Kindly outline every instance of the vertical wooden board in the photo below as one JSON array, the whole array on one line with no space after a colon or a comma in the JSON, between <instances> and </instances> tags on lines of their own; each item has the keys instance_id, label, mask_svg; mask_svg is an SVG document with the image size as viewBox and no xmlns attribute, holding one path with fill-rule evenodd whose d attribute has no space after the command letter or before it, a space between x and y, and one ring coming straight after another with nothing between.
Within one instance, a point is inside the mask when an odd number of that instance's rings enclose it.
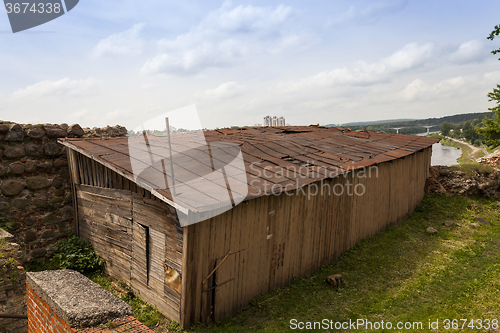
<instances>
[{"instance_id":1,"label":"vertical wooden board","mask_svg":"<svg viewBox=\"0 0 500 333\"><path fill-rule=\"evenodd\" d=\"M149 277L150 281L155 281L151 285L160 296L164 293L164 287L163 287L165 276L164 258L165 252L165 234L157 231L152 228L149 228L150 238L150 249L149 254L150 268Z\"/></svg>"},{"instance_id":2,"label":"vertical wooden board","mask_svg":"<svg viewBox=\"0 0 500 333\"><path fill-rule=\"evenodd\" d=\"M240 252L243 250L240 246L240 239L246 236L241 234L243 226L243 222L241 218L239 207L234 207L232 210L231 219L230 248L233 253L235 257L234 261L235 263L233 268L234 272L233 272L235 280L232 284L232 288L229 292L229 297L231 300L229 304L230 315L233 315L233 310L239 305L240 301L240 290L238 289L240 281L238 279L239 274L239 270L243 268L240 262Z\"/></svg>"},{"instance_id":3,"label":"vertical wooden board","mask_svg":"<svg viewBox=\"0 0 500 333\"><path fill-rule=\"evenodd\" d=\"M91 185L89 175L88 164L87 159L88 161L88 158L82 155L78 155L80 156L81 167L80 169L82 170L83 174L84 184L89 185Z\"/></svg>"},{"instance_id":4,"label":"vertical wooden board","mask_svg":"<svg viewBox=\"0 0 500 333\"><path fill-rule=\"evenodd\" d=\"M233 300L234 298L233 307L236 309L240 309L244 306L243 302L245 286L245 278L246 262L245 258L246 250L248 247L248 238L251 238L248 227L249 222L244 216L242 208L247 207L246 202L237 206L233 210L233 220L238 231L236 234L237 235L232 246L237 252L237 256L236 261L238 264L237 270L235 272L235 286L233 289Z\"/></svg>"},{"instance_id":5,"label":"vertical wooden board","mask_svg":"<svg viewBox=\"0 0 500 333\"><path fill-rule=\"evenodd\" d=\"M217 225L217 232L215 235L215 244L217 244L213 249L212 258L216 259L216 265L220 262L231 249L231 222L233 214L233 210L230 210L213 218L213 224ZM214 318L223 318L226 313L228 305L232 302L230 295L233 286L232 284L220 290L215 292L214 307L213 311L214 315ZM214 274L215 278L215 283L216 285L220 283L228 270L226 262L231 256L234 264L234 257L230 255L223 263L224 267L219 267ZM222 277L219 277L220 273Z\"/></svg>"},{"instance_id":6,"label":"vertical wooden board","mask_svg":"<svg viewBox=\"0 0 500 333\"><path fill-rule=\"evenodd\" d=\"M269 284L266 291L274 289L276 276L277 272L276 262L277 250L280 241L279 236L279 218L276 216L279 215L278 202L275 200L276 196L272 195L268 196L269 210L267 220L267 224L268 234L273 236L269 237L268 246L268 256L270 259L268 263Z\"/></svg>"},{"instance_id":7,"label":"vertical wooden board","mask_svg":"<svg viewBox=\"0 0 500 333\"><path fill-rule=\"evenodd\" d=\"M96 172L95 167L95 161L91 159L89 159L89 166L90 174L92 181L92 186L99 186L97 182Z\"/></svg>"},{"instance_id":8,"label":"vertical wooden board","mask_svg":"<svg viewBox=\"0 0 500 333\"><path fill-rule=\"evenodd\" d=\"M291 272L291 267L293 260L293 243L290 242L291 237L290 237L293 232L292 230L295 226L293 222L295 222L291 215L291 206L292 200L284 192L280 196L281 200L280 213L281 218L282 242L284 244L283 259L283 264L281 277L279 285L283 286L289 283L292 277Z\"/></svg>"},{"instance_id":9,"label":"vertical wooden board","mask_svg":"<svg viewBox=\"0 0 500 333\"><path fill-rule=\"evenodd\" d=\"M211 322L214 308L212 309L214 301L213 295L215 291L214 289L215 283L214 275L210 276L203 284L203 280L216 268L216 257L214 249L217 245L222 245L216 243L216 238L217 228L221 223L217 223L213 218L208 221L202 222L208 225L205 227L206 233L202 236L206 237L207 241L206 245L207 247L206 251L199 252L198 255L199 260L203 261L208 269L205 272L209 271L205 275L200 277L202 279L202 289L207 291L202 292L200 310L200 314L203 323Z\"/></svg>"},{"instance_id":10,"label":"vertical wooden board","mask_svg":"<svg viewBox=\"0 0 500 333\"><path fill-rule=\"evenodd\" d=\"M121 175L117 174L116 175L117 180L117 184L116 188L123 189L124 189L123 180L124 179Z\"/></svg>"},{"instance_id":11,"label":"vertical wooden board","mask_svg":"<svg viewBox=\"0 0 500 333\"><path fill-rule=\"evenodd\" d=\"M342 186L342 180L340 177L336 177L332 183L332 189L335 199L332 205L332 214L331 218L333 222L332 223L332 229L330 237L331 246L329 251L331 258L335 258L340 255L339 250L342 245L339 239L340 230L343 226L342 222L343 222L341 213L344 209L342 205L342 197L335 194L334 189L336 185Z\"/></svg>"},{"instance_id":12,"label":"vertical wooden board","mask_svg":"<svg viewBox=\"0 0 500 333\"><path fill-rule=\"evenodd\" d=\"M194 308L193 303L194 295L189 291L193 281L196 281L195 277L192 271L193 253L193 241L192 230L196 225L190 225L184 228L183 236L182 269L181 303L180 322L183 327L187 327L193 323L194 323Z\"/></svg>"},{"instance_id":13,"label":"vertical wooden board","mask_svg":"<svg viewBox=\"0 0 500 333\"><path fill-rule=\"evenodd\" d=\"M76 184L79 184L78 166L76 162L75 153L72 149L67 149L67 156L70 172L70 179L72 199L73 215L73 229L76 235L79 236L79 226L78 211L78 207L76 193Z\"/></svg>"},{"instance_id":14,"label":"vertical wooden board","mask_svg":"<svg viewBox=\"0 0 500 333\"><path fill-rule=\"evenodd\" d=\"M353 180L352 194L353 196L353 212L352 210L353 218L353 230L356 236L354 240L356 243L360 240L370 236L371 232L371 226L369 222L368 222L371 218L372 211L370 206L371 198L370 194L364 193L363 195L359 195L359 188L366 188L366 179L358 176L360 174L355 172L355 176Z\"/></svg>"},{"instance_id":15,"label":"vertical wooden board","mask_svg":"<svg viewBox=\"0 0 500 333\"><path fill-rule=\"evenodd\" d=\"M352 247L353 245L351 241L351 236L352 238L350 227L351 223L352 211L352 201L350 197L345 195L341 195L342 203L342 211L340 212L341 216L342 224L340 232L341 240L340 244L342 244L340 250L343 251ZM344 189L347 185L347 182L349 175L347 177L343 177L342 182Z\"/></svg>"},{"instance_id":16,"label":"vertical wooden board","mask_svg":"<svg viewBox=\"0 0 500 333\"><path fill-rule=\"evenodd\" d=\"M210 272L203 268L206 263L202 258L204 253L208 250L207 245L207 237L209 237L208 231L210 224L204 221L195 224L194 233L193 255L192 268L191 272L193 281L191 288L188 292L194 294L194 302L193 307L194 317L196 321L202 320L201 316L202 310L202 293L204 288L203 283L204 279Z\"/></svg>"},{"instance_id":17,"label":"vertical wooden board","mask_svg":"<svg viewBox=\"0 0 500 333\"><path fill-rule=\"evenodd\" d=\"M256 214L257 230L258 234L256 236L253 246L252 253L255 253L255 257L249 254L249 263L251 260L251 267L253 267L253 276L256 280L251 284L249 289L253 292L251 293L260 294L267 291L269 280L269 272L270 258L268 254L269 252L268 248L272 238L271 234L268 228L268 220L269 212L273 209L270 209L268 197L267 196L258 198Z\"/></svg>"},{"instance_id":18,"label":"vertical wooden board","mask_svg":"<svg viewBox=\"0 0 500 333\"><path fill-rule=\"evenodd\" d=\"M233 272L234 280L227 284L233 284L232 293L232 298L233 300L230 305L229 310L229 316L235 316L240 307L241 297L240 291L241 287L240 271L242 270L242 255L245 251L237 251L234 255L234 263Z\"/></svg>"},{"instance_id":19,"label":"vertical wooden board","mask_svg":"<svg viewBox=\"0 0 500 333\"><path fill-rule=\"evenodd\" d=\"M302 274L309 272L311 267L312 249L314 245L312 242L313 235L312 232L312 226L309 220L308 215L308 206L304 205L298 212L297 218L302 222L303 226L303 233L302 235L303 239L301 257L301 270ZM306 194L301 191L302 190L297 190L297 194L296 198L300 201L304 202Z\"/></svg>"},{"instance_id":20,"label":"vertical wooden board","mask_svg":"<svg viewBox=\"0 0 500 333\"><path fill-rule=\"evenodd\" d=\"M242 251L240 255L241 265L238 274L240 308L245 307L254 295L256 283L255 279L258 274L253 266L256 259L255 257L258 256L257 247L262 245L258 242L268 242L264 235L264 231L260 227L259 219L258 218L259 214L258 209L260 201L258 198L241 204L235 208L239 212L236 218L240 218L242 222L240 244L239 249Z\"/></svg>"},{"instance_id":21,"label":"vertical wooden board","mask_svg":"<svg viewBox=\"0 0 500 333\"><path fill-rule=\"evenodd\" d=\"M220 262L225 258L221 258L217 260L217 265L220 264L220 265L216 272L216 278L215 299L214 318L216 321L220 321L230 314L232 310L231 296L235 282L234 280L235 276L235 268L236 264L235 260L236 256L234 254L230 254L224 262Z\"/></svg>"},{"instance_id":22,"label":"vertical wooden board","mask_svg":"<svg viewBox=\"0 0 500 333\"><path fill-rule=\"evenodd\" d=\"M329 209L332 205L329 205L329 193L324 193L328 190L325 190L325 184L327 184L327 180L318 182L319 191L316 199L321 208L321 217L320 232L319 236L321 247L320 245L318 256L318 260L319 266L326 262L329 241L328 237L329 229Z\"/></svg>"},{"instance_id":23,"label":"vertical wooden board","mask_svg":"<svg viewBox=\"0 0 500 333\"><path fill-rule=\"evenodd\" d=\"M75 155L76 163L78 167L79 181L80 179L79 184L84 184L85 182L83 171L83 166L81 161L81 157L82 155L78 153L75 153Z\"/></svg>"},{"instance_id":24,"label":"vertical wooden board","mask_svg":"<svg viewBox=\"0 0 500 333\"><path fill-rule=\"evenodd\" d=\"M134 289L139 289L141 285L147 286L147 270L146 265L147 261L146 252L146 238L147 240L146 230L143 226L138 223L134 222L133 224L132 241L132 254L131 277L131 284Z\"/></svg>"},{"instance_id":25,"label":"vertical wooden board","mask_svg":"<svg viewBox=\"0 0 500 333\"><path fill-rule=\"evenodd\" d=\"M335 202L335 196L331 190L333 182L333 179L327 179L322 182L330 187L323 189L324 193L329 193L323 197L322 204L327 208L325 211L325 225L324 236L323 240L325 243L322 249L322 259L321 257L322 264L327 262L328 258L331 258L331 248L333 244L332 234L334 227L334 223L333 214Z\"/></svg>"}]
</instances>

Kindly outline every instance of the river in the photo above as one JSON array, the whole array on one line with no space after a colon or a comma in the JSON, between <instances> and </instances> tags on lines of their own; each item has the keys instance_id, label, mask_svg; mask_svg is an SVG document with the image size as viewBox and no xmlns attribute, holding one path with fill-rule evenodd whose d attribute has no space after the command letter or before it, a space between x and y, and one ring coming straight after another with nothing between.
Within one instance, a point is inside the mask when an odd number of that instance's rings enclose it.
<instances>
[{"instance_id":1,"label":"river","mask_svg":"<svg viewBox=\"0 0 500 333\"><path fill-rule=\"evenodd\" d=\"M457 159L461 156L462 152L460 149L453 147L443 145L440 143L435 143L432 147L431 165L440 165L449 166L458 164ZM423 136L428 133L420 133L415 135ZM435 131L430 133L436 133Z\"/></svg>"},{"instance_id":2,"label":"river","mask_svg":"<svg viewBox=\"0 0 500 333\"><path fill-rule=\"evenodd\" d=\"M462 152L460 149L453 147L443 145L440 143L435 143L432 147L431 165L442 165L449 166L458 164L457 159L461 156Z\"/></svg>"}]
</instances>

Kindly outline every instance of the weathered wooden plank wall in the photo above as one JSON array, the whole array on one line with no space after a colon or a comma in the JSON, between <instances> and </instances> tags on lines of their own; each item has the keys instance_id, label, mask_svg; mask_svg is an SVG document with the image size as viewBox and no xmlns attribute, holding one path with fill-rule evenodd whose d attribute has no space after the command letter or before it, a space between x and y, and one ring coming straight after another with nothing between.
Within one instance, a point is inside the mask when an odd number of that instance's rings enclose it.
<instances>
[{"instance_id":1,"label":"weathered wooden plank wall","mask_svg":"<svg viewBox=\"0 0 500 333\"><path fill-rule=\"evenodd\" d=\"M96 250L106 261L106 272L111 276L126 281L142 298L156 306L163 313L180 323L180 308L183 256L183 230L180 226L174 209L159 200L150 193L122 176L85 156L71 150L68 154L74 191L75 205L77 209L78 230L81 236L90 240Z\"/></svg>"},{"instance_id":2,"label":"weathered wooden plank wall","mask_svg":"<svg viewBox=\"0 0 500 333\"><path fill-rule=\"evenodd\" d=\"M81 237L87 238L92 244L94 248L106 262L106 272L112 276L130 283L130 273L132 249L132 196L130 191L97 188L85 185L75 185L78 206L79 228Z\"/></svg>"},{"instance_id":3,"label":"weathered wooden plank wall","mask_svg":"<svg viewBox=\"0 0 500 333\"><path fill-rule=\"evenodd\" d=\"M430 162L431 148L427 148L411 155L378 165L377 169L372 169L372 176L364 178L357 173L350 173L348 177L342 176L323 182L326 191L327 187L346 190L347 183L364 185L366 192L362 195L330 195L317 195L308 199L307 192L298 191L287 194L265 196L244 202L231 210L205 221L185 227L184 236L184 258L182 322L184 327L198 321L207 322L213 319L217 320L233 315L251 301L257 295L288 284L293 277L311 274L322 265L332 261L358 242L404 219L422 200ZM218 264L221 265L210 278L206 279Z\"/></svg>"}]
</instances>

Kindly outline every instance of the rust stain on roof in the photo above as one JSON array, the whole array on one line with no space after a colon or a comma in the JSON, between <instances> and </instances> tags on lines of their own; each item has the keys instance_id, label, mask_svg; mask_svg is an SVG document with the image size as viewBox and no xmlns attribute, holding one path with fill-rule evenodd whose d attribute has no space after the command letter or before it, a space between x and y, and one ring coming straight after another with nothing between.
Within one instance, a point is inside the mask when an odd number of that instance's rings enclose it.
<instances>
[{"instance_id":1,"label":"rust stain on roof","mask_svg":"<svg viewBox=\"0 0 500 333\"><path fill-rule=\"evenodd\" d=\"M223 204L224 200L213 189L227 189L228 184L242 185L241 178L246 178L245 190L240 186L230 186L234 196L242 196L240 201L302 187L322 179L333 178L342 173L407 156L430 146L440 139L419 136L362 131L353 132L343 129L314 126L287 126L285 127L248 127L172 135L172 152L175 156L171 163L167 136L148 135L145 145L145 138L141 136L137 137L106 139L59 139L60 143L93 159L136 181L139 185L148 189L153 189L169 200L174 200L173 191L168 185L172 182L172 168L176 185L175 202L190 210L203 211L204 207L216 207ZM243 162L240 166L234 165L228 166L240 150ZM224 174L212 172L224 166ZM167 184L159 188L158 183ZM239 148L237 153L233 147ZM196 184L195 190L192 184Z\"/></svg>"}]
</instances>

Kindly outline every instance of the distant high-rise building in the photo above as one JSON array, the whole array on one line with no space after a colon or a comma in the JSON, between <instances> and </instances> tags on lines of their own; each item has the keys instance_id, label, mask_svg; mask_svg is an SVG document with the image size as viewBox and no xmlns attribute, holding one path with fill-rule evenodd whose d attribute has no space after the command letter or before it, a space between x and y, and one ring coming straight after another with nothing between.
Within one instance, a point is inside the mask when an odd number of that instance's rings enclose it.
<instances>
[{"instance_id":1,"label":"distant high-rise building","mask_svg":"<svg viewBox=\"0 0 500 333\"><path fill-rule=\"evenodd\" d=\"M267 115L269 116L265 116L264 119L263 126L266 127L272 126L271 120L271 116Z\"/></svg>"},{"instance_id":2,"label":"distant high-rise building","mask_svg":"<svg viewBox=\"0 0 500 333\"><path fill-rule=\"evenodd\" d=\"M270 117L272 116L266 116L264 117L263 126L266 127L285 126L286 126L285 120L286 119L282 116L278 118L277 116Z\"/></svg>"},{"instance_id":3,"label":"distant high-rise building","mask_svg":"<svg viewBox=\"0 0 500 333\"><path fill-rule=\"evenodd\" d=\"M277 126L277 118L278 117L274 116L272 118L272 125L273 127Z\"/></svg>"}]
</instances>

